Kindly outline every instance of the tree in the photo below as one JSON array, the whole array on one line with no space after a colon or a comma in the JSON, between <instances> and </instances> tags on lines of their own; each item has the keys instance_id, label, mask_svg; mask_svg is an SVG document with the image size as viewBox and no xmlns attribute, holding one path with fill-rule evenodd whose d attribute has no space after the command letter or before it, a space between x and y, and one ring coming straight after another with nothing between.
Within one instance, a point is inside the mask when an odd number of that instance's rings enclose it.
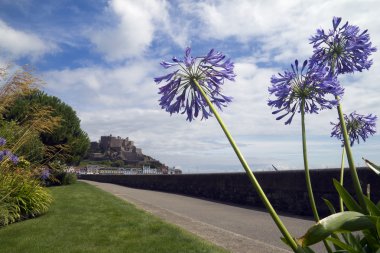
<instances>
[{"instance_id":1,"label":"tree","mask_svg":"<svg viewBox=\"0 0 380 253\"><path fill-rule=\"evenodd\" d=\"M50 132L45 132L40 134L40 138L42 142L47 148L51 154L55 154L55 158L61 159L68 164L78 164L89 148L90 142L87 134L80 128L80 120L77 116L75 111L68 105L63 102L57 97L48 95L42 91L36 90L35 92L18 97L14 103L8 107L5 113L3 113L3 118L8 121L16 121L22 124L29 120L29 115L37 108L51 108L52 117L59 117L61 121L59 126L55 128Z\"/></svg>"}]
</instances>

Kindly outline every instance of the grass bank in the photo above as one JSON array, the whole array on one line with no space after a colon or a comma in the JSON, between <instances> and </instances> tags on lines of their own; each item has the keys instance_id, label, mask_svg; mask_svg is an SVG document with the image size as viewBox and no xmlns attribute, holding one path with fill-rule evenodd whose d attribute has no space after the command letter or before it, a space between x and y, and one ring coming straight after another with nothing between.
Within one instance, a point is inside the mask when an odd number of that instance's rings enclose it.
<instances>
[{"instance_id":1,"label":"grass bank","mask_svg":"<svg viewBox=\"0 0 380 253\"><path fill-rule=\"evenodd\" d=\"M51 188L54 201L48 213L40 217L10 225L6 227L0 228L0 253L42 253L46 252L63 253L109 252L146 253L170 253L227 252L222 249L208 243L179 228L166 223L143 211L137 209L132 205L111 195L85 183L80 182L74 185L55 187Z\"/></svg>"}]
</instances>

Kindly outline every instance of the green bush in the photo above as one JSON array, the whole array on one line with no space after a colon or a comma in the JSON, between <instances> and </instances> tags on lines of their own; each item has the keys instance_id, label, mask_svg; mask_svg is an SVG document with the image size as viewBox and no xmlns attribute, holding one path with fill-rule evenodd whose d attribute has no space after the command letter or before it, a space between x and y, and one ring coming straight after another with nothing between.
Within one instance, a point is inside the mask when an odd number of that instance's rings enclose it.
<instances>
[{"instance_id":1,"label":"green bush","mask_svg":"<svg viewBox=\"0 0 380 253\"><path fill-rule=\"evenodd\" d=\"M52 133L56 128L60 127L61 118L52 114L54 108L42 105L38 106L32 105L26 109L23 117L6 120L6 115L9 115L10 111L18 100L24 97L36 92L36 88L42 82L33 76L29 69L25 68L9 72L7 67L0 66L0 166L0 227L19 220L39 215L47 211L52 200L52 198L48 190L41 185L40 175L41 165L47 162L46 158L51 158L55 157L56 153L52 153L48 146L44 144L40 137L44 134ZM51 153L51 157L46 155Z\"/></svg>"},{"instance_id":2,"label":"green bush","mask_svg":"<svg viewBox=\"0 0 380 253\"><path fill-rule=\"evenodd\" d=\"M62 171L54 171L49 178L44 181L45 185L47 186L51 186L68 185L73 184L77 182L77 178L76 174Z\"/></svg>"},{"instance_id":3,"label":"green bush","mask_svg":"<svg viewBox=\"0 0 380 253\"><path fill-rule=\"evenodd\" d=\"M56 160L57 161L54 161L48 165L49 169L49 176L48 178L44 180L45 185L48 186L52 186L67 185L75 183L77 178L75 174L67 172L68 166L60 161Z\"/></svg>"},{"instance_id":4,"label":"green bush","mask_svg":"<svg viewBox=\"0 0 380 253\"><path fill-rule=\"evenodd\" d=\"M18 220L37 216L46 212L48 209L53 199L47 189L41 186L39 180L34 178L27 173L19 173L19 171L7 172L2 171L0 175L0 227L14 222Z\"/></svg>"},{"instance_id":5,"label":"green bush","mask_svg":"<svg viewBox=\"0 0 380 253\"><path fill-rule=\"evenodd\" d=\"M62 181L62 185L66 185L75 184L77 182L77 178L76 174L72 173L65 173L65 174Z\"/></svg>"},{"instance_id":6,"label":"green bush","mask_svg":"<svg viewBox=\"0 0 380 253\"><path fill-rule=\"evenodd\" d=\"M18 220L20 217L19 207L15 202L11 203L5 202L6 201L0 203L0 227L14 222Z\"/></svg>"}]
</instances>

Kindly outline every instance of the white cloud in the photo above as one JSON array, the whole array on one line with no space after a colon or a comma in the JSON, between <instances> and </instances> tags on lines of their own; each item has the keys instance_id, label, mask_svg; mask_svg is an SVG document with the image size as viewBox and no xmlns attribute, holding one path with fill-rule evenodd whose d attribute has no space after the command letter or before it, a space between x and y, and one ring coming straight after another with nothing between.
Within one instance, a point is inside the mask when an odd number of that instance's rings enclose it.
<instances>
[{"instance_id":1,"label":"white cloud","mask_svg":"<svg viewBox=\"0 0 380 253\"><path fill-rule=\"evenodd\" d=\"M16 59L22 57L30 57L31 59L35 59L47 53L54 51L57 47L55 45L47 41L45 41L36 35L35 34L17 30L8 25L0 19L0 55L10 58Z\"/></svg>"},{"instance_id":2,"label":"white cloud","mask_svg":"<svg viewBox=\"0 0 380 253\"><path fill-rule=\"evenodd\" d=\"M147 108L152 107L156 99L151 98L157 93L156 87L153 81L152 73L155 68L154 66L158 64L149 60L141 60L113 68L102 68L98 66L59 70L50 71L43 74L43 78L47 83L46 89L52 94L62 98L66 102L78 110L91 110L95 111L101 108L123 108L138 107Z\"/></svg>"},{"instance_id":3,"label":"white cloud","mask_svg":"<svg viewBox=\"0 0 380 253\"><path fill-rule=\"evenodd\" d=\"M263 0L256 1L244 0L215 0L213 1L183 2L181 6L183 11L192 14L200 20L200 24L191 32L198 35L205 39L216 39L223 40L234 38L244 44L260 43L260 50L251 53L257 57L278 62L289 62L297 58L301 60L310 57L313 48L308 43L309 38L319 27L330 28L332 16L340 16L345 20L370 30L374 43L379 42L379 34L374 33L380 25L380 21L377 17L378 14L376 10L380 9L380 1L362 0L359 6L355 0L319 1L309 0L305 1L301 0L290 1L274 0L269 1Z\"/></svg>"},{"instance_id":4,"label":"white cloud","mask_svg":"<svg viewBox=\"0 0 380 253\"><path fill-rule=\"evenodd\" d=\"M141 56L147 49L150 46L157 28L162 23L167 11L166 1L157 0L145 0L141 1L125 0L113 0L109 2L109 8L111 12L111 20L113 15L116 15L117 23L110 26L105 27L92 31L90 38L92 42L96 45L98 51L104 54L106 59L110 61L114 61L123 60L127 58Z\"/></svg>"}]
</instances>

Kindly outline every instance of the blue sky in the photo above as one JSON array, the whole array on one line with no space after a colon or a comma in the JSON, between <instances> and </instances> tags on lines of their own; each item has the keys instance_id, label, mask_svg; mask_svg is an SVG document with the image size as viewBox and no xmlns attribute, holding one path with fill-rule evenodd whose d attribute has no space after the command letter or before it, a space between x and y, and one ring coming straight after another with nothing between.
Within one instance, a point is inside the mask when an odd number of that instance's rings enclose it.
<instances>
[{"instance_id":1,"label":"blue sky","mask_svg":"<svg viewBox=\"0 0 380 253\"><path fill-rule=\"evenodd\" d=\"M192 1L136 0L62 0L58 1L36 0L0 0L0 64L12 62L18 65L31 64L36 70L36 74L47 83L41 88L49 94L60 98L76 110L83 128L94 141L107 134L131 138L144 152L171 166L178 166L185 172L208 172L243 171L214 118L204 121L186 122L184 115L169 115L158 106L158 88L152 78L165 74L158 64L163 60L170 60L172 56L182 57L185 46L191 46L195 55L205 55L212 47L226 54L235 62L236 81L225 83L224 92L235 99L221 114L253 170L270 169L272 164L281 169L302 169L302 153L299 116L289 126L277 121L266 104L269 97L267 89L272 75L282 71L298 58L301 62L311 56L312 48L308 41L318 28L330 29L332 16L340 16L347 21L369 31L372 43L378 48L380 44L380 20L378 16L380 2L373 0L354 1L348 0L320 1L283 1L279 0L261 1L237 0ZM379 98L380 94L380 57L377 51L373 56L374 63L370 70L339 78L346 90L343 100L343 110L348 113L354 110L362 114L372 113L380 116ZM307 115L307 124L309 163L312 168L339 167L341 150L339 141L330 138L331 121L336 121L337 115L336 110L323 111L318 115ZM353 149L357 165L362 165L362 156L379 163L380 137L376 134Z\"/></svg>"}]
</instances>

